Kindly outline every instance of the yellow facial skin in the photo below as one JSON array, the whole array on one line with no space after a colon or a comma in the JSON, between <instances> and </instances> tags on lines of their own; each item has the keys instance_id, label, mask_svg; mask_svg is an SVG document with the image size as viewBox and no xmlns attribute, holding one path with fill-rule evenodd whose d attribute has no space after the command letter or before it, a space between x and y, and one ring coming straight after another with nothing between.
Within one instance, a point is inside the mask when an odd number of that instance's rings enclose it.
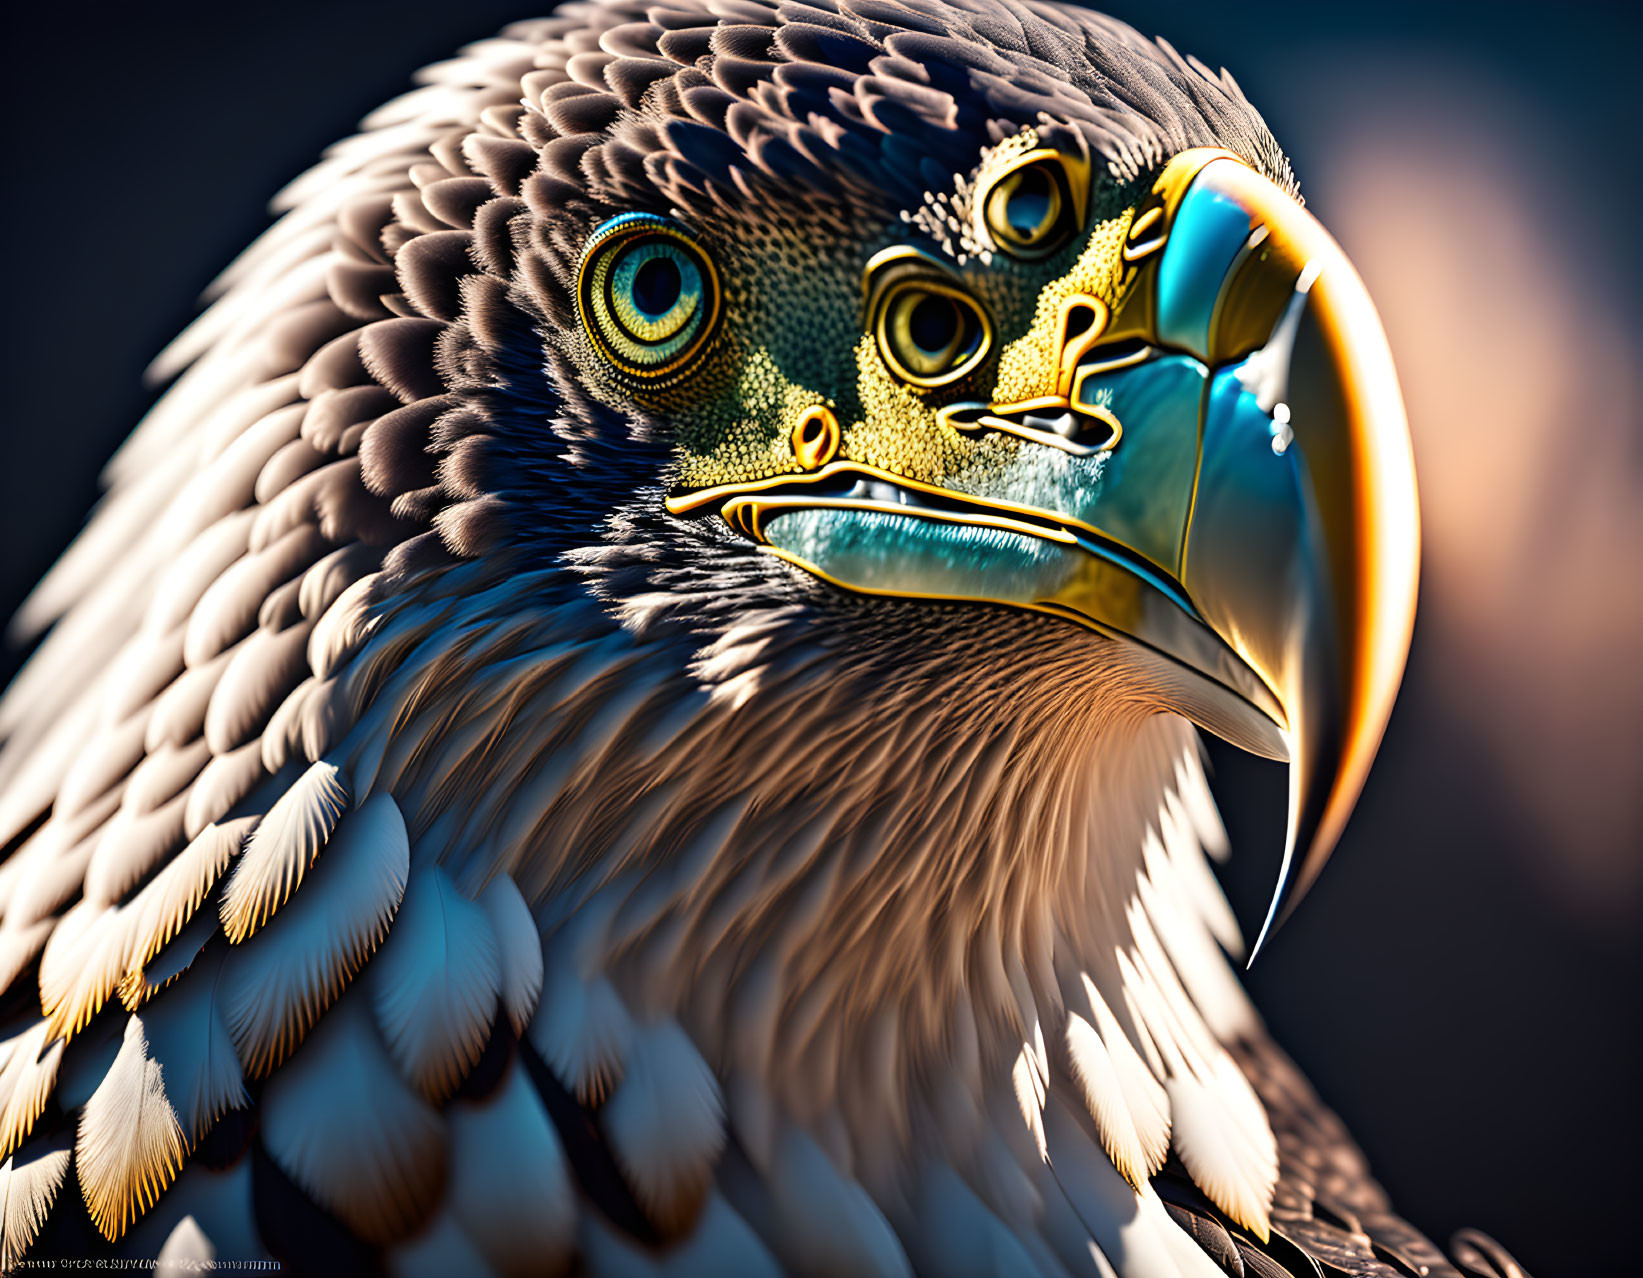
<instances>
[{"instance_id":1,"label":"yellow facial skin","mask_svg":"<svg viewBox=\"0 0 1643 1278\"><path fill-rule=\"evenodd\" d=\"M724 337L695 382L685 380L655 405L673 424L680 445L675 496L802 473L815 458L794 440L807 412L825 406L839 423L840 444L828 460L857 462L908 480L980 492L1003 471L1047 450L1000 431L959 429L939 418L942 407L958 402L1013 403L1056 394L1063 341L1062 302L1084 295L1116 311L1136 273L1122 252L1135 213L1130 194L1103 182L1078 192L1085 219L1066 245L1038 262L1012 257L984 229L972 195L985 192L1026 153L1045 154L1030 129L988 153L974 174L957 180L954 193L932 198L922 215L906 218L888 244L930 244L921 223L950 231L949 215L962 224L959 235L932 253L932 276L961 289L982 306L991 325L991 348L978 366L958 381L929 389L910 385L891 369L878 347L864 296L864 268L887 240L819 247L799 232L727 247L719 265L726 288ZM1070 180L1089 183L1088 165L1079 157L1066 158ZM1043 464L1061 468L1071 459L1050 456Z\"/></svg>"},{"instance_id":2,"label":"yellow facial skin","mask_svg":"<svg viewBox=\"0 0 1643 1278\"><path fill-rule=\"evenodd\" d=\"M973 293L996 318L995 356L980 368L980 386L958 384L924 392L903 384L885 364L870 333L862 335L855 348L860 418L844 425L842 456L922 482L964 490L1032 445L1005 434L961 431L939 420L938 411L945 404L968 399L1003 405L1056 395L1062 348L1061 306L1075 294L1095 298L1111 312L1119 307L1130 270L1120 255L1133 214L1129 208L1093 226L1075 259L1026 298L1024 293L1071 251L1038 268L994 258L992 265L972 263L960 272ZM1024 323L1008 329L998 317L1022 312L1025 299L1033 303Z\"/></svg>"}]
</instances>

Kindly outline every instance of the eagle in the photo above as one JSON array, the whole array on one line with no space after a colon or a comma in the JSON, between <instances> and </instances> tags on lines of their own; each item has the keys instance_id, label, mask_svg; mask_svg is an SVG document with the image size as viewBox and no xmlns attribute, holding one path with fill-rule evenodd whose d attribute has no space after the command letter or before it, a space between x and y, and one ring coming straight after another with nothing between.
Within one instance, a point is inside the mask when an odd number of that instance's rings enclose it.
<instances>
[{"instance_id":1,"label":"eagle","mask_svg":"<svg viewBox=\"0 0 1643 1278\"><path fill-rule=\"evenodd\" d=\"M1401 677L1414 612L1419 536L1408 433L1384 333L1352 265L1304 207L1288 160L1232 78L1097 13L1038 0L593 0L515 25L431 68L279 197L280 219L223 274L206 309L155 364L169 388L106 468L107 496L16 621L43 639L0 703L0 1266L89 1257L401 1275L1471 1275L1521 1274L1498 1244L1468 1231L1445 1254L1395 1214L1349 1136L1267 1035L1233 973L1242 939L1209 864L1227 848L1205 778L1198 728L1289 765L1288 847L1263 938L1315 879L1360 791Z\"/></svg>"}]
</instances>

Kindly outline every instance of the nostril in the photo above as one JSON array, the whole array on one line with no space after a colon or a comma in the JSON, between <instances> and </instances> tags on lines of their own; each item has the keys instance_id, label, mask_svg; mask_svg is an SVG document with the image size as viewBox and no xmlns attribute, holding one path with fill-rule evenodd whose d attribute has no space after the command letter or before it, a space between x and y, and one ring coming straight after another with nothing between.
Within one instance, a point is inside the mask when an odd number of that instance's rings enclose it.
<instances>
[{"instance_id":1,"label":"nostril","mask_svg":"<svg viewBox=\"0 0 1643 1278\"><path fill-rule=\"evenodd\" d=\"M1116 417L1108 409L1097 407L1079 407L1070 414L1076 426L1071 440L1081 447L1093 451L1105 451L1115 447L1122 429Z\"/></svg>"},{"instance_id":2,"label":"nostril","mask_svg":"<svg viewBox=\"0 0 1643 1278\"><path fill-rule=\"evenodd\" d=\"M1097 325L1101 317L1093 306L1081 302L1070 305L1066 313L1063 340L1064 345L1084 336Z\"/></svg>"},{"instance_id":3,"label":"nostril","mask_svg":"<svg viewBox=\"0 0 1643 1278\"><path fill-rule=\"evenodd\" d=\"M840 427L834 414L825 406L813 405L802 414L792 433L792 444L796 460L804 470L815 470L832 460L837 453L841 442Z\"/></svg>"},{"instance_id":4,"label":"nostril","mask_svg":"<svg viewBox=\"0 0 1643 1278\"><path fill-rule=\"evenodd\" d=\"M1109 319L1108 309L1100 300L1085 294L1073 294L1062 301L1059 310L1062 333L1062 339L1056 378L1056 394L1071 399L1079 366L1089 352L1100 340Z\"/></svg>"}]
</instances>

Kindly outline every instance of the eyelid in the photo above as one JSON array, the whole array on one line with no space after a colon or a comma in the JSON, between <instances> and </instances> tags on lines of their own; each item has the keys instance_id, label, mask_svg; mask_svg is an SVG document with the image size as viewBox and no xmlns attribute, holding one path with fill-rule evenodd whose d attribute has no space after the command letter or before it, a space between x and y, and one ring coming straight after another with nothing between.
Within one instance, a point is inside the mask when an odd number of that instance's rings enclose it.
<instances>
[{"instance_id":1,"label":"eyelid","mask_svg":"<svg viewBox=\"0 0 1643 1278\"><path fill-rule=\"evenodd\" d=\"M887 287L904 276L905 272L896 268L904 266L916 270L921 267L933 269L937 273L939 282L951 287L964 288L965 283L962 275L948 263L926 249L911 244L902 244L888 247L874 254L864 267L862 281L864 310L870 314Z\"/></svg>"}]
</instances>

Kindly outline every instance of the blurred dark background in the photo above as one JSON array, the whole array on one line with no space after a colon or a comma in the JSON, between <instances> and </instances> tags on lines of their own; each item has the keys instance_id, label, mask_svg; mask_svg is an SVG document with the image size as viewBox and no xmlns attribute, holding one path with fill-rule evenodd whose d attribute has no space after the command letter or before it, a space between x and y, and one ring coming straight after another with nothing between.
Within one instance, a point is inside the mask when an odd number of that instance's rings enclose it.
<instances>
[{"instance_id":1,"label":"blurred dark background","mask_svg":"<svg viewBox=\"0 0 1643 1278\"><path fill-rule=\"evenodd\" d=\"M1635 1272L1631 1249L1643 1144L1638 978L1643 966L1643 428L1639 267L1636 66L1643 10L1632 4L1419 3L1360 0L1326 4L1114 0L1109 11L1236 75L1290 153L1312 207L1349 250L1381 307L1403 375L1421 473L1426 536L1422 610L1405 689L1362 803L1328 874L1249 977L1270 1026L1352 1128L1404 1213L1440 1240L1465 1224L1496 1233L1539 1278ZM9 614L74 533L95 496L97 469L147 405L143 365L191 317L199 290L265 225L265 200L423 65L533 9L518 2L201 4L159 0L142 6L10 5L2 92L11 156L0 215L6 252L4 465L0 469L0 613ZM1282 837L1282 771L1217 747L1211 750L1235 856L1223 877L1248 930L1258 924Z\"/></svg>"}]
</instances>

